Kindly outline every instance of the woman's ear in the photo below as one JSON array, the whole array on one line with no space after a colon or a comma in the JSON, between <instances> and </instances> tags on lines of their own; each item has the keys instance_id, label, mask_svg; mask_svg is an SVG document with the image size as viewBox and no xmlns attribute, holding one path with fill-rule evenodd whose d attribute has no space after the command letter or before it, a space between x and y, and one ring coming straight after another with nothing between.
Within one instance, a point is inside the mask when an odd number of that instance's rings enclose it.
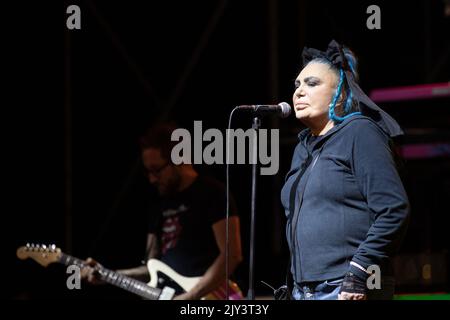
<instances>
[{"instance_id":1,"label":"woman's ear","mask_svg":"<svg viewBox=\"0 0 450 320\"><path fill-rule=\"evenodd\" d=\"M341 92L341 93L336 103L336 107L337 107L340 106L338 107L342 106L343 102L346 100L346 96L344 92Z\"/></svg>"},{"instance_id":2,"label":"woman's ear","mask_svg":"<svg viewBox=\"0 0 450 320\"><path fill-rule=\"evenodd\" d=\"M344 103L346 100L346 94L343 92L341 92L341 94L338 99L335 106L335 114L339 116L342 116L344 112Z\"/></svg>"}]
</instances>

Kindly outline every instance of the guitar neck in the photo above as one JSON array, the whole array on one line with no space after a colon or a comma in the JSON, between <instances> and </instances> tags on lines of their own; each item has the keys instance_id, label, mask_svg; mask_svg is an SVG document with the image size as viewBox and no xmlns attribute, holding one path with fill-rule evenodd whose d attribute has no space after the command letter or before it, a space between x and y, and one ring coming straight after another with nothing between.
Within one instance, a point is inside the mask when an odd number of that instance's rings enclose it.
<instances>
[{"instance_id":1,"label":"guitar neck","mask_svg":"<svg viewBox=\"0 0 450 320\"><path fill-rule=\"evenodd\" d=\"M162 290L157 288L153 288L149 286L145 283L111 270L101 267L96 269L100 275L102 280L110 284L123 289L130 292L138 295L146 299L154 300L158 300ZM75 265L81 268L86 267L86 264L81 260L72 256L62 253L61 254L59 261L67 266L70 265Z\"/></svg>"}]
</instances>

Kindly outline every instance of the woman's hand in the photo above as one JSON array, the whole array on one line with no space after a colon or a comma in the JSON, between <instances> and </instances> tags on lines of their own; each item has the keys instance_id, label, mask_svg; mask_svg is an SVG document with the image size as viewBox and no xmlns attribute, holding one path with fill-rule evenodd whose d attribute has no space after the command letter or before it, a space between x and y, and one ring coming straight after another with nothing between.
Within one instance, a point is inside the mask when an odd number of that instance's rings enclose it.
<instances>
[{"instance_id":1,"label":"woman's hand","mask_svg":"<svg viewBox=\"0 0 450 320\"><path fill-rule=\"evenodd\" d=\"M347 272L344 278L340 291L338 295L338 300L366 300L367 298L366 289L367 291L366 283L351 272Z\"/></svg>"},{"instance_id":2,"label":"woman's hand","mask_svg":"<svg viewBox=\"0 0 450 320\"><path fill-rule=\"evenodd\" d=\"M355 293L342 292L338 294L338 300L366 300L367 298L366 294L356 293Z\"/></svg>"}]
</instances>

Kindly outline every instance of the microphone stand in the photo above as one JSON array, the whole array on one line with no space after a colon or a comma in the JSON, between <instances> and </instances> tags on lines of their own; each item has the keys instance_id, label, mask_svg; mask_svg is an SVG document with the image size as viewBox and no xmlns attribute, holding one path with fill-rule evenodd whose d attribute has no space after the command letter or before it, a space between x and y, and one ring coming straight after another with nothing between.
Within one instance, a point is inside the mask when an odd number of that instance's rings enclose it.
<instances>
[{"instance_id":1,"label":"microphone stand","mask_svg":"<svg viewBox=\"0 0 450 320\"><path fill-rule=\"evenodd\" d=\"M252 127L255 131L255 137L253 140L253 152L252 175L251 204L250 241L249 274L249 286L247 296L247 300L255 300L254 285L254 276L255 236L255 223L256 217L255 213L256 209L256 187L257 180L258 158L258 136L257 132L261 125L261 122L259 118L255 116L253 119Z\"/></svg>"}]
</instances>

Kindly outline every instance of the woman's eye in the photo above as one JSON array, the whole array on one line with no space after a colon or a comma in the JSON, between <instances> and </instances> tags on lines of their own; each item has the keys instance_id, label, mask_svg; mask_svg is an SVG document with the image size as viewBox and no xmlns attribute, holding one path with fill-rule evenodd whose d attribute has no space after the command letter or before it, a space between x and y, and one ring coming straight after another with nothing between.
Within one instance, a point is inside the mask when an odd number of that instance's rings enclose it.
<instances>
[{"instance_id":1,"label":"woman's eye","mask_svg":"<svg viewBox=\"0 0 450 320\"><path fill-rule=\"evenodd\" d=\"M317 85L318 83L319 82L312 81L307 83L309 85L307 86L313 87Z\"/></svg>"}]
</instances>

